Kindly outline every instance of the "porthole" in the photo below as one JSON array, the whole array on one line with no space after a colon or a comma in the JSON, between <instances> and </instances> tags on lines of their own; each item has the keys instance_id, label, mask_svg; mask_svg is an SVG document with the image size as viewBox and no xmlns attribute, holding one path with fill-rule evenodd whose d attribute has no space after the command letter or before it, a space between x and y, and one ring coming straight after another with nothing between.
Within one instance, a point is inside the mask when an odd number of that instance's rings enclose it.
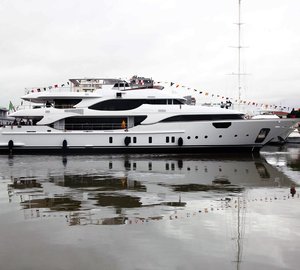
<instances>
[{"instance_id":1,"label":"porthole","mask_svg":"<svg viewBox=\"0 0 300 270\"><path fill-rule=\"evenodd\" d=\"M192 137L188 136L187 139L190 139Z\"/></svg>"},{"instance_id":2,"label":"porthole","mask_svg":"<svg viewBox=\"0 0 300 270\"><path fill-rule=\"evenodd\" d=\"M234 137L237 137L237 134L235 134Z\"/></svg>"},{"instance_id":3,"label":"porthole","mask_svg":"<svg viewBox=\"0 0 300 270\"><path fill-rule=\"evenodd\" d=\"M246 134L247 138L249 135L250 134Z\"/></svg>"},{"instance_id":4,"label":"porthole","mask_svg":"<svg viewBox=\"0 0 300 270\"><path fill-rule=\"evenodd\" d=\"M222 138L222 135L219 135L219 138Z\"/></svg>"},{"instance_id":5,"label":"porthole","mask_svg":"<svg viewBox=\"0 0 300 270\"><path fill-rule=\"evenodd\" d=\"M209 137L206 135L203 137L206 139Z\"/></svg>"},{"instance_id":6,"label":"porthole","mask_svg":"<svg viewBox=\"0 0 300 270\"><path fill-rule=\"evenodd\" d=\"M198 136L195 136L195 139L198 139Z\"/></svg>"}]
</instances>

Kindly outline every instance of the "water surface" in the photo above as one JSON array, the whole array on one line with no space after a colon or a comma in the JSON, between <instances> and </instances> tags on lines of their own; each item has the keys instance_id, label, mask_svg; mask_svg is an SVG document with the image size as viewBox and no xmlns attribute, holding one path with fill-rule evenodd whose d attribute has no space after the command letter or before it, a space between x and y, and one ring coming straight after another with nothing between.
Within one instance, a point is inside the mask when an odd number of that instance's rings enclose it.
<instances>
[{"instance_id":1,"label":"water surface","mask_svg":"<svg viewBox=\"0 0 300 270\"><path fill-rule=\"evenodd\" d=\"M269 146L262 149L260 156L221 155L148 155L38 156L0 156L0 261L3 269L192 269L298 269L300 246L300 201L298 190L300 182L300 148L296 145L287 145L280 147ZM293 197L290 191L291 186L295 186L296 192Z\"/></svg>"}]
</instances>

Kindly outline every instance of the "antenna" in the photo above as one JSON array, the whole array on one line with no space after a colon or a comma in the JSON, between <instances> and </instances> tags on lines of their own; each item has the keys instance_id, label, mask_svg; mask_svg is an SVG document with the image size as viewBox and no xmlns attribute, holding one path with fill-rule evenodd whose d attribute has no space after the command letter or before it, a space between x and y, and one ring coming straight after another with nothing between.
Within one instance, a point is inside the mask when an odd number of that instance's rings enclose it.
<instances>
[{"instance_id":1,"label":"antenna","mask_svg":"<svg viewBox=\"0 0 300 270\"><path fill-rule=\"evenodd\" d=\"M238 78L238 98L240 101L241 97L241 76L244 75L248 75L250 74L242 73L241 72L241 49L247 47L242 46L241 43L241 27L243 23L241 21L241 0L238 0L238 21L239 22L235 23L238 27L238 46L232 47L238 49L238 62L237 73L232 73L229 75L236 75Z\"/></svg>"}]
</instances>

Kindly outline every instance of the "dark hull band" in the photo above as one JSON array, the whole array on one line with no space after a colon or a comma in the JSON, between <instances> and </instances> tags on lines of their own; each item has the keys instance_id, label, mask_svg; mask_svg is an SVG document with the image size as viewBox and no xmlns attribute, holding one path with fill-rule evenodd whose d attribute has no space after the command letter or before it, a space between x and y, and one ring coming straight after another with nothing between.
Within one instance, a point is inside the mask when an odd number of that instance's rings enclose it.
<instances>
[{"instance_id":1,"label":"dark hull band","mask_svg":"<svg viewBox=\"0 0 300 270\"><path fill-rule=\"evenodd\" d=\"M14 147L10 150L8 147L4 147L0 148L0 155L19 154L23 154L27 155L34 154L46 155L57 154L123 154L136 154L159 153L168 153L177 154L192 153L196 154L207 153L224 153L253 152L258 153L261 147L262 146L236 145L230 145L228 146L198 146L162 147L90 147L74 148L70 147L64 148L55 148L35 147L37 148L29 147Z\"/></svg>"}]
</instances>

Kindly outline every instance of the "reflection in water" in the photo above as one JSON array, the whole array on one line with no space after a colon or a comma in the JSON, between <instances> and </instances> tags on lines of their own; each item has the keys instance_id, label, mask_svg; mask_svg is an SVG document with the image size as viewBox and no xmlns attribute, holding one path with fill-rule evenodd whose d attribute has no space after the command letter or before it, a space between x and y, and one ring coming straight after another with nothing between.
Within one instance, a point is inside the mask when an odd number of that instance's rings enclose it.
<instances>
[{"instance_id":1,"label":"reflection in water","mask_svg":"<svg viewBox=\"0 0 300 270\"><path fill-rule=\"evenodd\" d=\"M61 186L72 188L82 188L80 189L88 188L89 190L92 188L99 191L107 191L128 190L142 191L146 191L146 187L137 181L130 181L125 177L119 177L121 178L111 176L109 175L85 174L83 175L72 175L54 176L50 176L49 181Z\"/></svg>"},{"instance_id":2,"label":"reflection in water","mask_svg":"<svg viewBox=\"0 0 300 270\"><path fill-rule=\"evenodd\" d=\"M290 192L292 196L293 198L296 193L296 189L294 184L292 184L290 190Z\"/></svg>"},{"instance_id":3,"label":"reflection in water","mask_svg":"<svg viewBox=\"0 0 300 270\"><path fill-rule=\"evenodd\" d=\"M21 207L22 205L23 209L40 208L48 209L52 211L74 211L79 210L81 205L81 201L78 201L71 198L66 197L56 198L46 197L48 198L38 199L31 199L21 202Z\"/></svg>"},{"instance_id":4,"label":"reflection in water","mask_svg":"<svg viewBox=\"0 0 300 270\"><path fill-rule=\"evenodd\" d=\"M9 184L9 188L18 189L35 188L42 188L42 185L35 179L26 178L20 177L21 178L13 179L13 184Z\"/></svg>"},{"instance_id":5,"label":"reflection in water","mask_svg":"<svg viewBox=\"0 0 300 270\"><path fill-rule=\"evenodd\" d=\"M290 177L295 180L300 179L300 146L298 143L297 145L291 144L284 144L286 145L278 146L268 146L264 147L262 151L261 150L262 155L267 161L268 163L273 165ZM297 184L300 184L300 180L298 180Z\"/></svg>"},{"instance_id":6,"label":"reflection in water","mask_svg":"<svg viewBox=\"0 0 300 270\"><path fill-rule=\"evenodd\" d=\"M246 193L248 188L257 187L289 187L294 183L282 173L261 158L243 157L231 157L221 160L214 157L199 158L191 156L184 157L175 155L168 156L160 155L118 155L114 156L65 156L60 159L54 156L42 158L35 156L18 156L9 159L10 169L4 173L4 177L13 181L8 187L10 201L19 199L23 211L30 211L30 218L41 217L62 216L70 225L97 224L123 224L142 221L158 220L177 211L189 210L199 204L219 200L223 198L239 196Z\"/></svg>"},{"instance_id":7,"label":"reflection in water","mask_svg":"<svg viewBox=\"0 0 300 270\"><path fill-rule=\"evenodd\" d=\"M220 185L210 185L212 186L206 185L193 184L183 185L173 185L172 187L174 191L179 192L189 192L208 191L221 191L240 192L244 189L242 188L244 187L234 186L229 185L225 180L221 182L221 183L217 181L217 183ZM213 183L216 184L215 180L214 179Z\"/></svg>"},{"instance_id":8,"label":"reflection in water","mask_svg":"<svg viewBox=\"0 0 300 270\"><path fill-rule=\"evenodd\" d=\"M135 196L124 195L118 194L120 195L99 193L94 197L92 196L88 198L90 199L94 199L97 201L96 205L99 206L107 207L111 206L118 209L127 208L132 208L141 207L142 205L141 201L139 200L142 198Z\"/></svg>"}]
</instances>

